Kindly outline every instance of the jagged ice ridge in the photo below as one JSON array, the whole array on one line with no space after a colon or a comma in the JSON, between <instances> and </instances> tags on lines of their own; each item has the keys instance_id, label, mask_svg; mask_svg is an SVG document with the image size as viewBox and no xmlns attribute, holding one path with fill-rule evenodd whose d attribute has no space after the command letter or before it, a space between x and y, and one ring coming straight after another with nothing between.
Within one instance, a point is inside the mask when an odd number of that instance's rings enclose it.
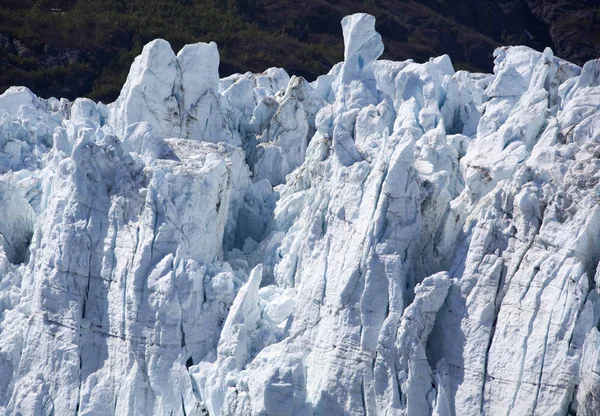
<instances>
[{"instance_id":1,"label":"jagged ice ridge","mask_svg":"<svg viewBox=\"0 0 600 416\"><path fill-rule=\"evenodd\" d=\"M10 415L568 415L595 415L600 407L600 203L600 61L590 61L582 68L555 57L549 48L542 53L521 46L496 49L493 75L455 71L447 55L422 63L378 60L384 49L371 15L357 14L343 18L344 60L311 84L280 69L218 78L219 55L215 43L187 45L176 55L164 39L149 43L134 63L117 102L107 105L89 100L40 99L23 87L13 87L0 96L0 387L0 413Z\"/></svg>"}]
</instances>

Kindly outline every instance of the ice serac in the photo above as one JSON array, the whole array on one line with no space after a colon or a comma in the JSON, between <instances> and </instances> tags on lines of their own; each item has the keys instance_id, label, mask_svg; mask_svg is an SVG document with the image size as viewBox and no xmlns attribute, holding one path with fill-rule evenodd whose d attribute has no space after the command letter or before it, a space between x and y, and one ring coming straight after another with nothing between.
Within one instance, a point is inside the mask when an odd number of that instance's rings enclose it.
<instances>
[{"instance_id":1,"label":"ice serac","mask_svg":"<svg viewBox=\"0 0 600 416\"><path fill-rule=\"evenodd\" d=\"M10 181L0 182L0 206L1 212L5 213L6 217L0 226L0 246L9 261L14 264L25 263L32 235L35 218L35 214L29 202L20 191L17 187L11 185Z\"/></svg>"},{"instance_id":2,"label":"ice serac","mask_svg":"<svg viewBox=\"0 0 600 416\"><path fill-rule=\"evenodd\" d=\"M142 54L135 58L126 81L116 102L112 104L109 121L118 137L123 137L129 124L145 121L154 125L162 135L170 137L178 137L181 132L181 111L175 84L180 76L177 59L168 42L161 39L157 39L144 46Z\"/></svg>"},{"instance_id":3,"label":"ice serac","mask_svg":"<svg viewBox=\"0 0 600 416\"><path fill-rule=\"evenodd\" d=\"M305 101L312 88L305 80L294 76L291 80L284 96L278 102L277 110L272 116L269 124L258 139L258 144L256 150L256 160L253 166L254 175L257 180L268 179L274 186L285 182L285 176L303 163L308 142L309 123L304 105L311 105ZM267 117L258 114L257 121ZM311 114L314 130L314 118L316 111ZM268 108L267 102L263 99L266 109Z\"/></svg>"},{"instance_id":4,"label":"ice serac","mask_svg":"<svg viewBox=\"0 0 600 416\"><path fill-rule=\"evenodd\" d=\"M158 39L146 45L140 56L135 59L125 84L117 100L111 107L109 122L118 137L123 138L129 125L138 122L147 122L153 125L163 137L176 137L213 142L232 142L220 106L221 97L218 93L219 83L218 73L219 57L216 44L212 41L210 44L200 43L185 46L176 56L167 40Z\"/></svg>"},{"instance_id":5,"label":"ice serac","mask_svg":"<svg viewBox=\"0 0 600 416\"><path fill-rule=\"evenodd\" d=\"M2 362L11 369L2 405L8 414L126 413L167 414L199 406L185 367L200 361L213 347L221 320L236 291L246 279L245 273L222 262L222 244L229 220L237 218L238 199L244 198L245 188L250 182L242 151L228 145L173 139L163 142L175 156L169 159L155 159L146 165L127 154L117 137L107 135L97 142L82 134L69 157L63 158L57 153L44 169L48 174L44 186L42 212L35 224L29 265L21 268L23 294L12 311L17 316L3 323L2 333L15 335L21 342L12 344L3 336ZM29 320L32 329L18 328ZM14 215L14 222L22 217Z\"/></svg>"},{"instance_id":6,"label":"ice serac","mask_svg":"<svg viewBox=\"0 0 600 416\"><path fill-rule=\"evenodd\" d=\"M416 414L427 414L436 406L438 412L443 414L448 405L436 395L432 380L432 370L427 359L426 342L433 328L437 312L444 302L451 284L450 280L445 272L441 272L435 275L428 277L415 287L415 299L406 309L401 319L395 346L397 358L396 368L401 396L399 414L411 415ZM381 408L380 413L394 413L393 409Z\"/></svg>"},{"instance_id":7,"label":"ice serac","mask_svg":"<svg viewBox=\"0 0 600 416\"><path fill-rule=\"evenodd\" d=\"M23 87L12 87L0 97L0 298L0 413L10 415L333 415L596 415L600 406L600 111L600 63L592 60L581 68L555 57L550 49L540 52L521 46L496 49L493 75L456 71L447 55L424 62L378 60L384 49L372 15L357 14L343 18L344 60L312 83L276 68L218 79L219 55L215 43L188 45L176 55L165 40L152 41L136 59L118 100L108 106L88 100L41 99Z\"/></svg>"},{"instance_id":8,"label":"ice serac","mask_svg":"<svg viewBox=\"0 0 600 416\"><path fill-rule=\"evenodd\" d=\"M344 53L344 61L337 81L343 84L348 84L354 80L360 80L365 83L371 88L375 88L375 80L373 74L372 63L383 53L384 48L381 36L375 30L375 18L367 14L353 14L342 19L342 28L344 39L345 48Z\"/></svg>"}]
</instances>

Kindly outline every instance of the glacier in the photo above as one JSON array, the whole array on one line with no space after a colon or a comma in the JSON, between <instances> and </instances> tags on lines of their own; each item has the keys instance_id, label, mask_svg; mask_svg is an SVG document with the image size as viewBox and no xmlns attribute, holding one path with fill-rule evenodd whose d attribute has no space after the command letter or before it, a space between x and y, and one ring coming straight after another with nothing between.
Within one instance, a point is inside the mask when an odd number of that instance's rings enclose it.
<instances>
[{"instance_id":1,"label":"glacier","mask_svg":"<svg viewBox=\"0 0 600 416\"><path fill-rule=\"evenodd\" d=\"M384 47L372 15L356 14L343 18L344 60L312 83L277 68L218 79L219 54L215 43L186 45L177 55L164 39L148 43L134 62L118 99L109 105L88 100L41 99L24 87L12 87L0 96L0 334L0 415L437 415L597 415L600 408L600 59L586 63L582 68L554 56L550 48L540 52L519 45L496 49L493 75L455 70L447 54L424 63L380 60Z\"/></svg>"}]
</instances>

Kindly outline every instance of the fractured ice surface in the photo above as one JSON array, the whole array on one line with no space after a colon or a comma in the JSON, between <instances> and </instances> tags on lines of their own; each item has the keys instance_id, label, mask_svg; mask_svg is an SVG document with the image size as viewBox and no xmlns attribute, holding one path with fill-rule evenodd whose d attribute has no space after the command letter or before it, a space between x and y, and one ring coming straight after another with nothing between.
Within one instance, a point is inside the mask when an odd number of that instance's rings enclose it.
<instances>
[{"instance_id":1,"label":"fractured ice surface","mask_svg":"<svg viewBox=\"0 0 600 416\"><path fill-rule=\"evenodd\" d=\"M581 68L555 57L550 49L540 52L519 46L496 49L493 75L456 71L446 54L423 63L378 60L384 49L372 16L357 14L343 18L344 60L312 83L276 68L218 79L219 56L215 43L188 45L176 55L165 40L152 41L136 59L117 102L107 105L89 100L40 99L24 87L13 87L0 96L0 341L0 413L10 415L454 415L595 415L600 407L600 269L600 63L592 60Z\"/></svg>"}]
</instances>

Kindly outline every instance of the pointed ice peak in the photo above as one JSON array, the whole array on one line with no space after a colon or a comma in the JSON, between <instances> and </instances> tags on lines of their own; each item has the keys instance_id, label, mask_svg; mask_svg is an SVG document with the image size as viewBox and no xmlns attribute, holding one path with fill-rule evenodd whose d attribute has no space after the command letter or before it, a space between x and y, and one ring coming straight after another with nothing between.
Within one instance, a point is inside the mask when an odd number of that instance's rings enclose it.
<instances>
[{"instance_id":1,"label":"pointed ice peak","mask_svg":"<svg viewBox=\"0 0 600 416\"><path fill-rule=\"evenodd\" d=\"M430 61L434 63L444 75L454 75L455 71L450 57L446 54L435 58L431 58Z\"/></svg>"},{"instance_id":2,"label":"pointed ice peak","mask_svg":"<svg viewBox=\"0 0 600 416\"><path fill-rule=\"evenodd\" d=\"M554 56L552 49L546 48L542 53L526 46L510 46L497 48L494 52L494 74L498 74L510 67L518 72L528 85L534 70L540 59L544 59L549 62L552 62L562 68L561 72L569 75L565 76L569 78L578 74L582 70L578 66Z\"/></svg>"},{"instance_id":3,"label":"pointed ice peak","mask_svg":"<svg viewBox=\"0 0 600 416\"><path fill-rule=\"evenodd\" d=\"M181 70L182 84L187 92L193 92L204 93L208 88L217 92L219 84L219 75L218 71L220 59L218 50L215 41L208 43L198 43L186 45L181 49L177 55L177 60ZM186 107L192 104L194 103L186 103Z\"/></svg>"},{"instance_id":4,"label":"pointed ice peak","mask_svg":"<svg viewBox=\"0 0 600 416\"><path fill-rule=\"evenodd\" d=\"M9 87L0 97L0 108L14 116L16 116L21 105L29 106L35 108L37 108L41 106L39 98L32 93L27 87L20 86L18 87Z\"/></svg>"},{"instance_id":5,"label":"pointed ice peak","mask_svg":"<svg viewBox=\"0 0 600 416\"><path fill-rule=\"evenodd\" d=\"M119 98L128 92L126 88L138 85L145 87L142 89L146 94L150 93L155 94L170 94L172 89L170 84L174 81L177 75L177 67L176 56L171 47L170 43L163 39L157 39L150 42L144 46L141 55L136 57L130 69L126 82L121 91Z\"/></svg>"},{"instance_id":6,"label":"pointed ice peak","mask_svg":"<svg viewBox=\"0 0 600 416\"><path fill-rule=\"evenodd\" d=\"M169 43L162 39L157 39L144 46L142 54L135 59L131 67L129 74L117 100L112 107L109 122L118 137L123 138L128 125L137 122L146 121L154 125L163 136L178 136L180 131L179 108L177 101L173 96L173 86L177 77L177 70L176 57Z\"/></svg>"},{"instance_id":7,"label":"pointed ice peak","mask_svg":"<svg viewBox=\"0 0 600 416\"><path fill-rule=\"evenodd\" d=\"M345 16L341 21L345 46L344 57L345 60L342 71L342 83L348 83L353 80L360 79L369 79L373 78L373 73L371 65L384 52L384 47L381 36L375 31L375 17L362 13Z\"/></svg>"},{"instance_id":8,"label":"pointed ice peak","mask_svg":"<svg viewBox=\"0 0 600 416\"><path fill-rule=\"evenodd\" d=\"M171 65L176 57L169 42L163 39L155 39L144 46L141 55L134 60L139 62L137 68L144 70L151 69L153 70L167 67Z\"/></svg>"},{"instance_id":9,"label":"pointed ice peak","mask_svg":"<svg viewBox=\"0 0 600 416\"><path fill-rule=\"evenodd\" d=\"M552 61L554 58L554 54L551 48L550 47L546 47L543 52L542 54L545 60L546 59L548 61Z\"/></svg>"},{"instance_id":10,"label":"pointed ice peak","mask_svg":"<svg viewBox=\"0 0 600 416\"><path fill-rule=\"evenodd\" d=\"M577 81L576 87L575 89L587 87L595 87L600 85L600 59L596 59L587 62L583 67L582 72L580 76Z\"/></svg>"},{"instance_id":11,"label":"pointed ice peak","mask_svg":"<svg viewBox=\"0 0 600 416\"><path fill-rule=\"evenodd\" d=\"M198 43L185 46L176 56L167 40L158 39L147 44L144 48L141 55L135 59L126 82L117 100L112 107L109 124L120 138L124 137L129 124L145 121L153 125L162 137L173 137L207 141L211 142L230 141L225 131L220 107L218 66L220 61L216 43Z\"/></svg>"},{"instance_id":12,"label":"pointed ice peak","mask_svg":"<svg viewBox=\"0 0 600 416\"><path fill-rule=\"evenodd\" d=\"M375 30L375 17L371 15L363 13L357 13L343 18L341 23L342 27L345 47L344 58L347 61L353 57L369 57L371 62L377 59L383 52L384 47L381 37Z\"/></svg>"}]
</instances>

